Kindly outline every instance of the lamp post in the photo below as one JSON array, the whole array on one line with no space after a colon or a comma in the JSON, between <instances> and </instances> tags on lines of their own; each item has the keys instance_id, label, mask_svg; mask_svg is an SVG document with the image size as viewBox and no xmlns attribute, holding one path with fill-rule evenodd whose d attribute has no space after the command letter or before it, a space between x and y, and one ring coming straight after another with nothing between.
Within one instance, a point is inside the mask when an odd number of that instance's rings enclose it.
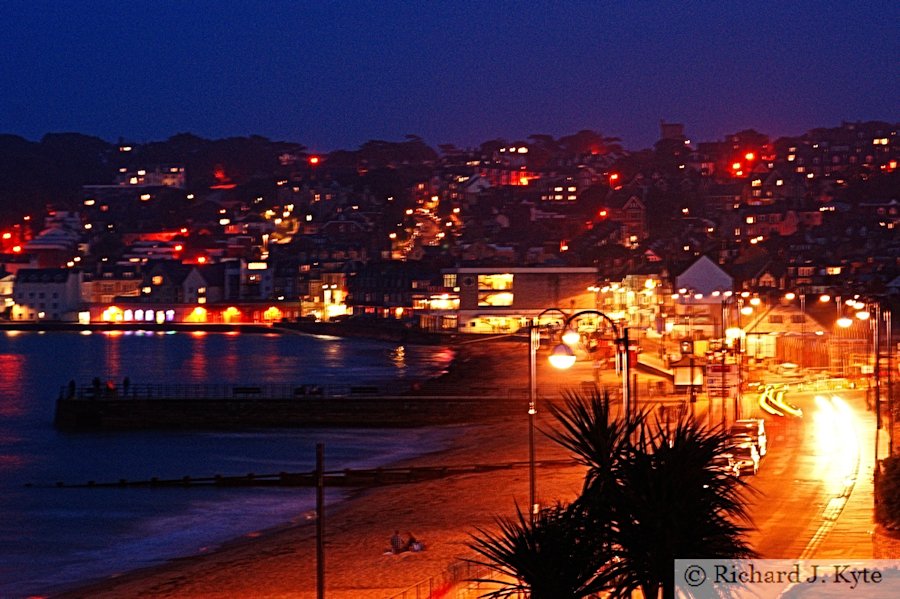
<instances>
[{"instance_id":1,"label":"lamp post","mask_svg":"<svg viewBox=\"0 0 900 599\"><path fill-rule=\"evenodd\" d=\"M785 295L785 299L792 301L799 296L799 301L801 314L800 329L800 349L798 358L798 363L801 373L804 369L805 365L805 348L806 304L806 297L805 293L799 293L789 292Z\"/></svg>"},{"instance_id":2,"label":"lamp post","mask_svg":"<svg viewBox=\"0 0 900 599\"><path fill-rule=\"evenodd\" d=\"M628 327L622 327L621 331L614 321L606 314L597 310L583 310L568 316L564 324L566 334L573 333L578 334L569 327L577 318L587 315L594 315L598 316L607 322L614 332L617 351L620 360L622 377L622 383L623 411L626 421L631 421L632 411L629 379L630 375L629 340ZM555 347L550 357L551 364L557 368L566 369L572 366L576 359L574 353L567 344L561 343Z\"/></svg>"},{"instance_id":3,"label":"lamp post","mask_svg":"<svg viewBox=\"0 0 900 599\"><path fill-rule=\"evenodd\" d=\"M536 503L535 444L535 425L537 389L536 378L536 355L540 345L540 329L532 322L529 327L529 403L528 408L529 476L529 502L530 524L534 526L535 513L537 508Z\"/></svg>"},{"instance_id":4,"label":"lamp post","mask_svg":"<svg viewBox=\"0 0 900 599\"><path fill-rule=\"evenodd\" d=\"M550 312L560 312L563 322L567 322L568 315L560 308L549 308L544 310L534 319L529 324L529 392L528 415L529 477L529 504L530 522L533 527L538 506L536 502L536 471L535 448L535 423L537 400L537 387L536 356L540 346L540 331L541 327L540 320L542 316Z\"/></svg>"}]
</instances>

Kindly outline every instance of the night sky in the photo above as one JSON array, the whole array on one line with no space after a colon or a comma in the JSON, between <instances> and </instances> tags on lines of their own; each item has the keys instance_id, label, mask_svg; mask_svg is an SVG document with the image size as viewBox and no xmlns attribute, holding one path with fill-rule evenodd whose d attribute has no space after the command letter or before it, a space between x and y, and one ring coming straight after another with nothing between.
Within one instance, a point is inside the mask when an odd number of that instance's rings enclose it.
<instances>
[{"instance_id":1,"label":"night sky","mask_svg":"<svg viewBox=\"0 0 900 599\"><path fill-rule=\"evenodd\" d=\"M817 126L838 126L842 120L897 120L900 73L900 1L659 2L362 1L326 2L284 2L237 0L159 2L58 0L53 2L5 0L0 5L0 131L36 140L48 132L72 131L135 142L164 139L181 131L212 138L254 134L303 143L317 151L357 147L368 139L402 140L405 134L419 134L432 146L446 142L468 147L498 136L515 142L534 132L560 136L587 128L621 138L626 149L648 148L659 136L659 121L682 122L692 141L713 140L748 127L773 136L795 135Z\"/></svg>"}]
</instances>

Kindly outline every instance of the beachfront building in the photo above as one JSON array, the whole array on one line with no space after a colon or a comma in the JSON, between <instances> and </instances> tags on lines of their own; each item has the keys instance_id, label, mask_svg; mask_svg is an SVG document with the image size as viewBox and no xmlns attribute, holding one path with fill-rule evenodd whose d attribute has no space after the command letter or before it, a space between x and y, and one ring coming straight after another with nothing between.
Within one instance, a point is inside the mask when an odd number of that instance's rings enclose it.
<instances>
[{"instance_id":1,"label":"beachfront building","mask_svg":"<svg viewBox=\"0 0 900 599\"><path fill-rule=\"evenodd\" d=\"M13 286L13 303L10 314L11 320L23 322L54 321L75 321L81 301L82 272L75 269L53 268L40 268L36 269L21 269L17 272Z\"/></svg>"},{"instance_id":2,"label":"beachfront building","mask_svg":"<svg viewBox=\"0 0 900 599\"><path fill-rule=\"evenodd\" d=\"M594 290L598 273L595 267L501 267L479 266L447 269L442 271L444 287L440 304L433 304L431 310L423 318L424 328L447 329L446 322L455 322L457 331L468 333L511 333L525 326L545 310L553 308L569 313L579 310L596 308Z\"/></svg>"}]
</instances>

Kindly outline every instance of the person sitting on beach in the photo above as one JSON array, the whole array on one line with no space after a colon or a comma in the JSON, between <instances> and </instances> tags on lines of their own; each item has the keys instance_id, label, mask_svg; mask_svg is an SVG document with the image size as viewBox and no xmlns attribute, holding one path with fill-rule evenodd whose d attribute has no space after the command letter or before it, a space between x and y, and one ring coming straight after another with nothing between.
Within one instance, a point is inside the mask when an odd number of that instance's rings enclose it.
<instances>
[{"instance_id":1,"label":"person sitting on beach","mask_svg":"<svg viewBox=\"0 0 900 599\"><path fill-rule=\"evenodd\" d=\"M407 537L405 540L396 529L394 533L390 540L390 552L394 554L399 554L409 551L416 552L423 551L425 548L424 544L420 541L410 532L407 533Z\"/></svg>"},{"instance_id":2,"label":"person sitting on beach","mask_svg":"<svg viewBox=\"0 0 900 599\"><path fill-rule=\"evenodd\" d=\"M399 532L399 530L395 530L394 535L390 539L390 544L391 550L394 554L398 554L408 549L408 545L403 539Z\"/></svg>"},{"instance_id":3,"label":"person sitting on beach","mask_svg":"<svg viewBox=\"0 0 900 599\"><path fill-rule=\"evenodd\" d=\"M425 547L423 543L414 537L414 535L410 532L408 532L408 538L406 544L408 550L415 552L423 551Z\"/></svg>"}]
</instances>

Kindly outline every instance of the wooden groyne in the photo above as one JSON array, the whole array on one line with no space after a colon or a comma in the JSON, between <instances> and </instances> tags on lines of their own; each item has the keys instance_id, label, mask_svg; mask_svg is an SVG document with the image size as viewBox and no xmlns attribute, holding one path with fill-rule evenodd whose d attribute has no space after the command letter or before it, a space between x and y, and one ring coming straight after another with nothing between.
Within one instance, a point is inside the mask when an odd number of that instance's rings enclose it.
<instances>
[{"instance_id":1,"label":"wooden groyne","mask_svg":"<svg viewBox=\"0 0 900 599\"><path fill-rule=\"evenodd\" d=\"M146 386L118 389L101 386L63 388L57 401L54 424L61 431L176 429L236 429L278 427L290 428L309 427L367 427L371 428L410 427L484 421L525 409L525 396L504 394L501 390L473 395L438 395L424 396L389 394L375 386L263 385Z\"/></svg>"},{"instance_id":2,"label":"wooden groyne","mask_svg":"<svg viewBox=\"0 0 900 599\"><path fill-rule=\"evenodd\" d=\"M272 474L220 475L201 477L186 476L179 478L165 479L156 477L143 480L120 479L116 481L73 483L58 482L52 485L29 484L25 487L86 488L161 488L184 487L249 487L254 486L305 487L316 487L316 471L296 473L282 472ZM323 475L324 485L328 487L361 488L397 484L405 484L459 475L474 474L529 466L527 462L509 462L463 465L429 466L402 468L346 469L338 471L325 471ZM539 467L573 465L575 460L546 460L535 463Z\"/></svg>"}]
</instances>

